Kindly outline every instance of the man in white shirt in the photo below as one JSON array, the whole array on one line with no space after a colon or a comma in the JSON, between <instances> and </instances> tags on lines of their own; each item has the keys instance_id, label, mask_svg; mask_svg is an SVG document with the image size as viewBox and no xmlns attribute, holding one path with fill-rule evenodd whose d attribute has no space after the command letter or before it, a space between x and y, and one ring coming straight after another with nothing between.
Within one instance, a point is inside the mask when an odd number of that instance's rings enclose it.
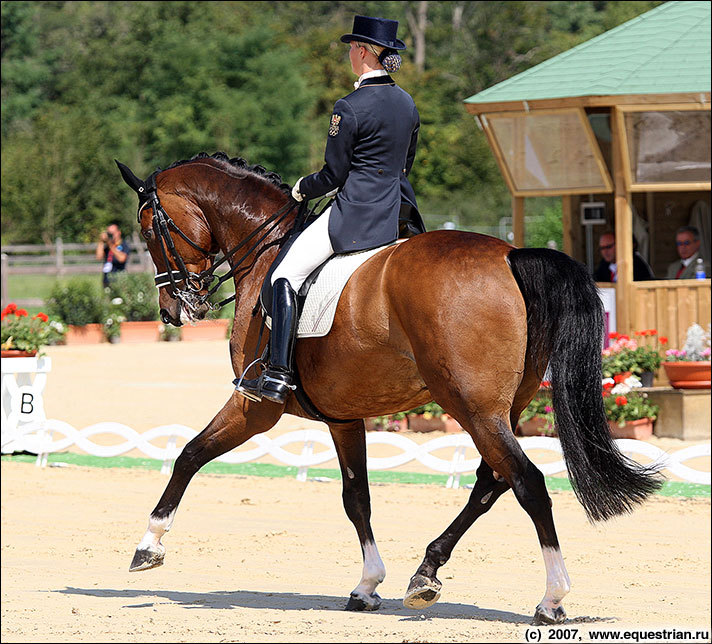
<instances>
[{"instance_id":1,"label":"man in white shirt","mask_svg":"<svg viewBox=\"0 0 712 644\"><path fill-rule=\"evenodd\" d=\"M699 230L692 226L682 226L676 233L676 245L680 260L670 264L667 271L667 279L694 279L696 276L697 264L697 260L701 257L699 253L700 245ZM706 277L710 277L710 264L703 260L702 265L704 268Z\"/></svg>"}]
</instances>

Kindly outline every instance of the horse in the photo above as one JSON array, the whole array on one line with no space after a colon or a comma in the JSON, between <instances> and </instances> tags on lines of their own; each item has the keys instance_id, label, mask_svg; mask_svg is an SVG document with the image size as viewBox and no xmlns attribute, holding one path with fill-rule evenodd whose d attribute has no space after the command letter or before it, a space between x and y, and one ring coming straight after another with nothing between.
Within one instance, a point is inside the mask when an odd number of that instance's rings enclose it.
<instances>
[{"instance_id":1,"label":"horse","mask_svg":"<svg viewBox=\"0 0 712 644\"><path fill-rule=\"evenodd\" d=\"M567 617L561 602L571 587L555 529L551 502L542 473L526 456L512 432L522 411L535 396L548 365L558 432L572 487L590 521L601 521L630 511L661 486L657 467L638 464L621 454L611 437L601 396L602 305L594 282L582 264L556 250L516 248L496 238L464 231L440 230L422 233L379 251L357 269L342 292L331 330L325 337L297 339L294 363L303 392L326 421L335 446L342 477L344 510L355 528L362 549L363 575L346 602L346 610L376 610L382 602L376 590L386 573L371 527L364 418L395 413L435 401L468 432L482 457L468 502L451 524L426 547L424 558L409 582L403 601L407 608L422 609L435 604L443 587L436 575L464 533L510 488L535 527L546 568L545 594L534 610L534 624L559 624ZM222 154L199 154L141 180L117 160L123 179L139 195L138 220L156 269L161 320L178 326L206 315L218 251L227 259L235 289L235 312L229 347L234 374L240 377L265 345L256 303L267 272L298 218L289 188L278 175ZM163 564L166 549L160 539L170 529L187 484L203 465L274 426L283 413L313 418L292 393L284 405L248 400L235 391L209 424L179 454L166 489L150 515L148 529L136 548L130 571L146 570ZM235 256L251 242L253 246L237 261Z\"/></svg>"}]
</instances>

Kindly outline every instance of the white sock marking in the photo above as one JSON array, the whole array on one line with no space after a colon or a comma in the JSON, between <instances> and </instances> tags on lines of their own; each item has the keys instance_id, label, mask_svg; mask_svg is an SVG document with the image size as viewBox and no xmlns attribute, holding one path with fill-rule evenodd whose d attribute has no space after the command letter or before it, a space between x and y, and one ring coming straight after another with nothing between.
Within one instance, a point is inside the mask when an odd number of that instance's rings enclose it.
<instances>
[{"instance_id":1,"label":"white sock marking","mask_svg":"<svg viewBox=\"0 0 712 644\"><path fill-rule=\"evenodd\" d=\"M542 607L547 608L553 611L558 608L561 602L570 589L570 581L561 552L559 548L542 547L542 552L546 569L547 580L546 583L546 593L540 604Z\"/></svg>"},{"instance_id":2,"label":"white sock marking","mask_svg":"<svg viewBox=\"0 0 712 644\"><path fill-rule=\"evenodd\" d=\"M159 551L164 552L165 548L160 542L161 537L170 530L177 510L173 510L167 517L161 519L157 519L152 516L149 519L149 523L148 528L143 538L136 549L140 550Z\"/></svg>"},{"instance_id":3,"label":"white sock marking","mask_svg":"<svg viewBox=\"0 0 712 644\"><path fill-rule=\"evenodd\" d=\"M376 544L372 541L368 541L363 544L364 562L362 578L359 584L352 592L364 593L371 596L375 591L376 587L384 580L386 572L385 567L380 557Z\"/></svg>"}]
</instances>

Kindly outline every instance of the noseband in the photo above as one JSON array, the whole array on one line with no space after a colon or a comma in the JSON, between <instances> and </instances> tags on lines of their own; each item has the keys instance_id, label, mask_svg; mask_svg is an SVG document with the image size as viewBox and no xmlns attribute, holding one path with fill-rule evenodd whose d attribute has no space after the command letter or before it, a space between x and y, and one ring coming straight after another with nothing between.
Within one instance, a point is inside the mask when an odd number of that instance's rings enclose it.
<instances>
[{"instance_id":1,"label":"noseband","mask_svg":"<svg viewBox=\"0 0 712 644\"><path fill-rule=\"evenodd\" d=\"M186 236L168 215L160 202L157 192L156 179L160 169L149 176L145 183L145 187L138 187L141 201L137 213L139 224L141 213L147 206L152 208L152 228L159 243L166 271L155 275L155 284L158 289L169 286L171 295L180 301L185 311L192 317L199 308L206 304L211 309L217 309L235 299L235 294L216 304L212 304L207 301L220 287L224 282L232 278L244 261L271 233L298 204L292 199L253 231L239 244L226 253L221 260L200 273L188 271L185 262L175 247L170 231L176 232L181 238L207 258L215 258L217 254L203 248ZM231 261L236 253L267 227L269 228L237 261ZM230 270L222 276L215 275L215 270L225 262L230 262ZM178 268L171 271L169 256ZM209 287L216 280L216 285ZM204 289L206 293L200 294Z\"/></svg>"}]
</instances>

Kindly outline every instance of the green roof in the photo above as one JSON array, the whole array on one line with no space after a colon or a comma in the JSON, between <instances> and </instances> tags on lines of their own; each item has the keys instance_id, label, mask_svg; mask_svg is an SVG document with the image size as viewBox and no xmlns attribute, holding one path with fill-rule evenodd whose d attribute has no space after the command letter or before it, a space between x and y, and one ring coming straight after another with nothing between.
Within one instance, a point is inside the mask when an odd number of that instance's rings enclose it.
<instances>
[{"instance_id":1,"label":"green roof","mask_svg":"<svg viewBox=\"0 0 712 644\"><path fill-rule=\"evenodd\" d=\"M708 0L698 1L671 1L517 75L466 99L464 103L488 103L587 96L654 94L710 92L711 78L710 54L711 4Z\"/></svg>"}]
</instances>

